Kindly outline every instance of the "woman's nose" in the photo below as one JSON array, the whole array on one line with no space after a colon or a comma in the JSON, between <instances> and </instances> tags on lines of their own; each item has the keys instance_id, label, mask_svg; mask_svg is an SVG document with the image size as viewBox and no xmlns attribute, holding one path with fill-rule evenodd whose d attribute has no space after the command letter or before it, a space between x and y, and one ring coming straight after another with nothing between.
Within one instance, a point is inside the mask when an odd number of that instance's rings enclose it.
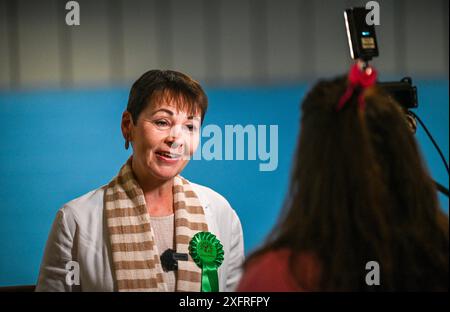
<instances>
[{"instance_id":1,"label":"woman's nose","mask_svg":"<svg viewBox=\"0 0 450 312\"><path fill-rule=\"evenodd\" d=\"M170 132L167 138L166 137L166 141L170 146L172 148L176 148L182 146L183 142L182 135L182 131L181 127L175 126L176 127L172 127Z\"/></svg>"},{"instance_id":2,"label":"woman's nose","mask_svg":"<svg viewBox=\"0 0 450 312\"><path fill-rule=\"evenodd\" d=\"M167 142L170 148L175 149L176 149L182 146L183 145L181 140L169 139Z\"/></svg>"}]
</instances>

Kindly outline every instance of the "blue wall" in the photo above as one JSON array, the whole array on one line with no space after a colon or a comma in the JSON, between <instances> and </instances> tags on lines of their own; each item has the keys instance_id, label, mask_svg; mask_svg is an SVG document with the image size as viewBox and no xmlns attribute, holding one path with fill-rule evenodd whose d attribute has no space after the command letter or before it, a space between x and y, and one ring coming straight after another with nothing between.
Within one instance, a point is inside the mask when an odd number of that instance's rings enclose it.
<instances>
[{"instance_id":1,"label":"blue wall","mask_svg":"<svg viewBox=\"0 0 450 312\"><path fill-rule=\"evenodd\" d=\"M99 90L56 91L33 91L17 93L0 93L0 131L1 135L0 158L0 285L33 284L36 280L43 251L50 227L57 210L66 202L106 183L112 178L129 155L123 148L123 141L120 131L120 118L127 101L128 89L105 89ZM239 214L243 225L247 253L256 247L263 239L275 222L288 184L289 172L299 126L299 103L307 88L306 84L288 87L208 89L210 108L204 123L218 124L223 129L224 124L271 124L278 125L279 139L278 169L269 173L258 171L259 161L192 161L182 174L195 182L209 186L225 196ZM431 131L448 159L449 107L448 81L417 81L420 107L417 111ZM433 177L443 185L448 186L448 177L437 153L420 128L417 135ZM448 200L440 196L442 208L448 213Z\"/></svg>"}]
</instances>

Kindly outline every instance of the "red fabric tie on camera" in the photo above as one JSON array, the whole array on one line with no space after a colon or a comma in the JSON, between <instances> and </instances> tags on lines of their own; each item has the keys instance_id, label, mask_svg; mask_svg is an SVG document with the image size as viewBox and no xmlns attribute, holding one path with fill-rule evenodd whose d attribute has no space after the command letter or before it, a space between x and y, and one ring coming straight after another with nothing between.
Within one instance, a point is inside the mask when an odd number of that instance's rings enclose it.
<instances>
[{"instance_id":1,"label":"red fabric tie on camera","mask_svg":"<svg viewBox=\"0 0 450 312\"><path fill-rule=\"evenodd\" d=\"M360 68L359 64L355 63L351 68L348 77L349 84L345 92L340 99L336 108L337 111L341 110L344 106L346 102L350 99L356 87L360 87L362 88L361 92L358 98L358 104L361 109L365 109L365 104L362 91L366 88L372 86L376 83L377 73L375 69L369 66L364 69Z\"/></svg>"}]
</instances>

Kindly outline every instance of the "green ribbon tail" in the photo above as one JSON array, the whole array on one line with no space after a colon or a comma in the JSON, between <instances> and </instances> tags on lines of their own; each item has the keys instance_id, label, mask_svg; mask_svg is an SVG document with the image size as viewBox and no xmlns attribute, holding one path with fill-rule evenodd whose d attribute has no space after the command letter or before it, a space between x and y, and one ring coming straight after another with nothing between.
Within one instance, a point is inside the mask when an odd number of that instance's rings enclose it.
<instances>
[{"instance_id":1,"label":"green ribbon tail","mask_svg":"<svg viewBox=\"0 0 450 312\"><path fill-rule=\"evenodd\" d=\"M217 268L215 265L207 264L203 264L202 271L202 292L218 292L219 290L219 286Z\"/></svg>"}]
</instances>

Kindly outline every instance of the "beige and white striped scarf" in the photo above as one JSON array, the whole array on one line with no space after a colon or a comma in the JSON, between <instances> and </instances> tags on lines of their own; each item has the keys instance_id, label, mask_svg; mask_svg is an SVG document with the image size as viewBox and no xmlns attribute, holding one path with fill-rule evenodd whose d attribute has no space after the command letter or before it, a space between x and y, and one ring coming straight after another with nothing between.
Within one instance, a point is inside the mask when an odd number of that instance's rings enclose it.
<instances>
[{"instance_id":1,"label":"beige and white striped scarf","mask_svg":"<svg viewBox=\"0 0 450 312\"><path fill-rule=\"evenodd\" d=\"M106 219L112 251L114 276L119 291L167 291L167 286L162 277L163 273L158 250L155 241L155 236L150 224L150 217L147 210L143 192L136 180L132 171L130 158L117 175L105 188L104 205ZM188 181L177 175L174 179L173 188L175 224L175 240L176 252L189 254L188 248L190 240L197 232L208 231L202 206ZM176 273L176 291L201 291L201 270L189 255L189 261L178 261L178 269Z\"/></svg>"}]
</instances>

